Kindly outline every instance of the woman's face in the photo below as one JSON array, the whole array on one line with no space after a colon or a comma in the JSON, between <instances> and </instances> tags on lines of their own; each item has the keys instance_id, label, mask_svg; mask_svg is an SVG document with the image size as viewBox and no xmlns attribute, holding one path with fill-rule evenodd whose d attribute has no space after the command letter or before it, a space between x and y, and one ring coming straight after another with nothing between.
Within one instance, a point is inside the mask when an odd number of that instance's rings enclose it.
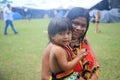
<instances>
[{"instance_id":1,"label":"woman's face","mask_svg":"<svg viewBox=\"0 0 120 80\"><path fill-rule=\"evenodd\" d=\"M82 17L79 17L73 20L72 21L73 30L72 39L77 39L85 33L87 25L87 21L86 18Z\"/></svg>"}]
</instances>

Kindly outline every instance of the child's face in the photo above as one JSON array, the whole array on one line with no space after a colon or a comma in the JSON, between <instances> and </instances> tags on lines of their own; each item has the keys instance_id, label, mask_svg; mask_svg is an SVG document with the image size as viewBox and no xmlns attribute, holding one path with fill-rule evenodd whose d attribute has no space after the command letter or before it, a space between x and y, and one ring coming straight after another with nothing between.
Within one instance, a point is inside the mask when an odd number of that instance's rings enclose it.
<instances>
[{"instance_id":1,"label":"child's face","mask_svg":"<svg viewBox=\"0 0 120 80\"><path fill-rule=\"evenodd\" d=\"M73 29L73 33L72 37L73 39L77 39L84 34L86 30L87 22L86 18L82 17L81 17L74 19L72 22Z\"/></svg>"},{"instance_id":2,"label":"child's face","mask_svg":"<svg viewBox=\"0 0 120 80\"><path fill-rule=\"evenodd\" d=\"M64 46L68 45L70 43L72 36L72 31L68 30L61 32L59 32L52 37L53 40L56 44Z\"/></svg>"}]
</instances>

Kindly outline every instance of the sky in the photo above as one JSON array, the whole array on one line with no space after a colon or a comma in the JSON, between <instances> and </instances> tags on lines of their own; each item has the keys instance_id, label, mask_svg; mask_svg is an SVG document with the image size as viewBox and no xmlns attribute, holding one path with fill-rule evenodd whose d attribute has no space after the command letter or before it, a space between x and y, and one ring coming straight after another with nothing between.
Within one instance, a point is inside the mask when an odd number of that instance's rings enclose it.
<instances>
[{"instance_id":1,"label":"sky","mask_svg":"<svg viewBox=\"0 0 120 80\"><path fill-rule=\"evenodd\" d=\"M87 8L89 9L90 8L99 2L103 0L9 0L13 2L13 4L11 5L16 6L22 6L20 7L24 6L33 8L44 9L51 9L62 8L67 9L65 8L79 7L77 6Z\"/></svg>"}]
</instances>

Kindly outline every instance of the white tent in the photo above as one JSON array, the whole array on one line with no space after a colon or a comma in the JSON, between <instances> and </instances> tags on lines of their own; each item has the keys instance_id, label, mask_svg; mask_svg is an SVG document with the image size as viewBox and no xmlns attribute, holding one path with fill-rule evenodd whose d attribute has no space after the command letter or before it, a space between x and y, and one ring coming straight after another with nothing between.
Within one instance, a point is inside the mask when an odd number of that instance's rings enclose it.
<instances>
[{"instance_id":1,"label":"white tent","mask_svg":"<svg viewBox=\"0 0 120 80\"><path fill-rule=\"evenodd\" d=\"M101 1L103 0L12 0L13 3L11 4L15 7L26 7L40 9L68 9L74 7L83 7L88 9L92 7Z\"/></svg>"}]
</instances>

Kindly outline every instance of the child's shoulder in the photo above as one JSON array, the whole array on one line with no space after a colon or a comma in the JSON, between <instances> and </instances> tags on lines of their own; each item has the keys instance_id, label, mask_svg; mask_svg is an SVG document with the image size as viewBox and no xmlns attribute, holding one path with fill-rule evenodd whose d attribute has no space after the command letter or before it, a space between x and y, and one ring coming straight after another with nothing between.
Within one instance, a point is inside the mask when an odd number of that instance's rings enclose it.
<instances>
[{"instance_id":1,"label":"child's shoulder","mask_svg":"<svg viewBox=\"0 0 120 80\"><path fill-rule=\"evenodd\" d=\"M64 48L58 45L54 45L53 44L52 49L59 50L63 50Z\"/></svg>"},{"instance_id":2,"label":"child's shoulder","mask_svg":"<svg viewBox=\"0 0 120 80\"><path fill-rule=\"evenodd\" d=\"M62 47L57 45L53 45L51 50L56 53L57 51L57 53L61 53L65 52L65 49Z\"/></svg>"}]
</instances>

